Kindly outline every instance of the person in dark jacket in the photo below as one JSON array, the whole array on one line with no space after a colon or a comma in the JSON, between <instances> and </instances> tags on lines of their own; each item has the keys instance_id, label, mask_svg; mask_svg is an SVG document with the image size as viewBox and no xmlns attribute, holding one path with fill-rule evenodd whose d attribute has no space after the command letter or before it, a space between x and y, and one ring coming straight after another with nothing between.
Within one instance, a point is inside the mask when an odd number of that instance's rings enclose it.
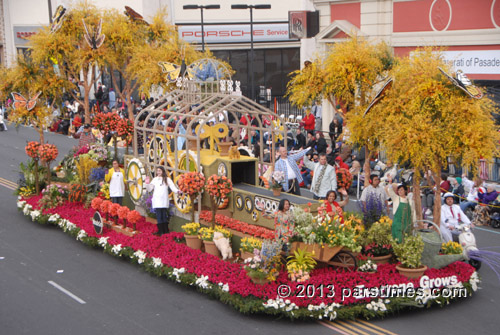
<instances>
[{"instance_id":1,"label":"person in dark jacket","mask_svg":"<svg viewBox=\"0 0 500 335\"><path fill-rule=\"evenodd\" d=\"M326 141L322 132L316 132L316 142L317 142L316 146L318 154L322 154L322 153L326 154L326 150L328 146L327 142Z\"/></svg>"},{"instance_id":2,"label":"person in dark jacket","mask_svg":"<svg viewBox=\"0 0 500 335\"><path fill-rule=\"evenodd\" d=\"M306 147L306 138L300 129L300 128L297 129L296 138L296 142L294 148L296 150L300 150Z\"/></svg>"},{"instance_id":3,"label":"person in dark jacket","mask_svg":"<svg viewBox=\"0 0 500 335\"><path fill-rule=\"evenodd\" d=\"M462 184L462 180L459 176L455 178L451 178L450 183L451 181L451 186L450 191L454 196L454 202L455 204L459 204L462 198L463 200L465 192L464 187Z\"/></svg>"},{"instance_id":4,"label":"person in dark jacket","mask_svg":"<svg viewBox=\"0 0 500 335\"><path fill-rule=\"evenodd\" d=\"M316 140L312 131L308 131L307 134L307 142L306 147L310 147L311 148L315 151L316 151L316 144L317 144Z\"/></svg>"},{"instance_id":5,"label":"person in dark jacket","mask_svg":"<svg viewBox=\"0 0 500 335\"><path fill-rule=\"evenodd\" d=\"M342 132L342 126L337 118L334 118L330 124L329 127L329 135L331 139L332 143L336 143Z\"/></svg>"}]
</instances>

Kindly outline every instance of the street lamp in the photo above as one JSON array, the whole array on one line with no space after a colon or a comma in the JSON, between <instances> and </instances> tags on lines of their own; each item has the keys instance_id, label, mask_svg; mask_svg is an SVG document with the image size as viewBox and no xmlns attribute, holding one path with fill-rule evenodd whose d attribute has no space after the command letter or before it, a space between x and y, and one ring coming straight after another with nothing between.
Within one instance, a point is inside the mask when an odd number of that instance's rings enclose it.
<instances>
[{"instance_id":1,"label":"street lamp","mask_svg":"<svg viewBox=\"0 0 500 335\"><path fill-rule=\"evenodd\" d=\"M253 65L254 61L253 38L253 9L271 9L271 5L269 4L250 5L244 4L233 4L235 5L231 5L231 9L250 9L250 24L251 32L250 30L251 38L251 42L250 65L251 88L251 99L254 100L254 76Z\"/></svg>"},{"instance_id":2,"label":"street lamp","mask_svg":"<svg viewBox=\"0 0 500 335\"><path fill-rule=\"evenodd\" d=\"M203 9L220 9L220 5L216 4L211 4L213 5L184 5L183 8L185 10L200 9L201 11L201 23L202 43L202 52L206 51L205 50L204 43L204 24L203 13Z\"/></svg>"}]
</instances>

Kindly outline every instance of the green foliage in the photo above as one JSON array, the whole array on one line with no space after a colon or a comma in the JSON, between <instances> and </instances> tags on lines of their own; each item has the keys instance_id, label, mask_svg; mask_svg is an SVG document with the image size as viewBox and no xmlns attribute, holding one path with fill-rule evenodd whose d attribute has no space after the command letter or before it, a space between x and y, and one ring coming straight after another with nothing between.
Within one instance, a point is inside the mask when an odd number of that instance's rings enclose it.
<instances>
[{"instance_id":1,"label":"green foliage","mask_svg":"<svg viewBox=\"0 0 500 335\"><path fill-rule=\"evenodd\" d=\"M422 255L424 248L424 243L420 235L413 236L413 235L405 236L403 243L399 243L395 240L392 241L393 250L396 256L403 266L409 268L417 268L422 265L421 260Z\"/></svg>"},{"instance_id":2,"label":"green foliage","mask_svg":"<svg viewBox=\"0 0 500 335\"><path fill-rule=\"evenodd\" d=\"M374 243L378 245L389 245L393 242L391 237L392 235L391 228L392 230L392 224L391 220L387 217L382 217L380 220L372 224L372 226L365 232L363 240L363 244L366 245Z\"/></svg>"},{"instance_id":3,"label":"green foliage","mask_svg":"<svg viewBox=\"0 0 500 335\"><path fill-rule=\"evenodd\" d=\"M308 272L312 271L315 267L317 263L314 259L312 253L305 250L299 248L294 251L292 255L288 257L287 265L287 269L290 271L296 271L300 270Z\"/></svg>"},{"instance_id":4,"label":"green foliage","mask_svg":"<svg viewBox=\"0 0 500 335\"><path fill-rule=\"evenodd\" d=\"M35 161L29 159L26 164L22 163L19 164L19 169L22 176L21 180L18 182L19 188L24 187L35 190ZM46 167L38 165L38 178L40 185L40 189L43 189L46 185L45 176L46 178L46 171L47 171Z\"/></svg>"}]
</instances>

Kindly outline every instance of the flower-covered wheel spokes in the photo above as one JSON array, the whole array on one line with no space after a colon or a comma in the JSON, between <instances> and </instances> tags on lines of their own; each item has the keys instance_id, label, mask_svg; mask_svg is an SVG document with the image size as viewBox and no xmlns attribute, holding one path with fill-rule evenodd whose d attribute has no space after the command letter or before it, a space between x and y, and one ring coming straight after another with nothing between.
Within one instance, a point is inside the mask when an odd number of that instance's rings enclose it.
<instances>
[{"instance_id":1,"label":"flower-covered wheel spokes","mask_svg":"<svg viewBox=\"0 0 500 335\"><path fill-rule=\"evenodd\" d=\"M144 192L145 186L146 172L143 165L139 160L134 158L129 163L127 169L126 177L128 184L128 191L131 198L135 203L138 203L142 196Z\"/></svg>"},{"instance_id":2,"label":"flower-covered wheel spokes","mask_svg":"<svg viewBox=\"0 0 500 335\"><path fill-rule=\"evenodd\" d=\"M149 141L147 145L148 149L148 163L160 164L161 160L165 158L165 148L170 153L170 147L167 143L163 135L157 135Z\"/></svg>"},{"instance_id":3,"label":"flower-covered wheel spokes","mask_svg":"<svg viewBox=\"0 0 500 335\"><path fill-rule=\"evenodd\" d=\"M252 212L252 220L255 222L259 220L259 213L255 208Z\"/></svg>"},{"instance_id":4,"label":"flower-covered wheel spokes","mask_svg":"<svg viewBox=\"0 0 500 335\"><path fill-rule=\"evenodd\" d=\"M346 268L349 271L355 271L356 269L357 264L356 259L352 253L345 251L341 251L335 255L329 264L330 264Z\"/></svg>"}]
</instances>

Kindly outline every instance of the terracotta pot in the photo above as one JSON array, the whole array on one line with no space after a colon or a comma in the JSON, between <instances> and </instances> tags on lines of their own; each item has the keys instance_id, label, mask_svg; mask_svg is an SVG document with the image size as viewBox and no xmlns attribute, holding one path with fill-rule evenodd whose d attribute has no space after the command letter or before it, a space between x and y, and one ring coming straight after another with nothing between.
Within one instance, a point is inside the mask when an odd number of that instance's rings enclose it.
<instances>
[{"instance_id":1,"label":"terracotta pot","mask_svg":"<svg viewBox=\"0 0 500 335\"><path fill-rule=\"evenodd\" d=\"M387 264L392 257L392 254L388 254L390 255L378 256L371 257L372 261L376 263L377 264Z\"/></svg>"},{"instance_id":2,"label":"terracotta pot","mask_svg":"<svg viewBox=\"0 0 500 335\"><path fill-rule=\"evenodd\" d=\"M217 144L219 148L219 152L220 156L229 156L229 150L232 145L232 143L230 142L220 142Z\"/></svg>"},{"instance_id":3,"label":"terracotta pot","mask_svg":"<svg viewBox=\"0 0 500 335\"><path fill-rule=\"evenodd\" d=\"M197 250L201 250L202 244L202 240L196 235L184 235L186 241L186 245L191 248Z\"/></svg>"},{"instance_id":4,"label":"terracotta pot","mask_svg":"<svg viewBox=\"0 0 500 335\"><path fill-rule=\"evenodd\" d=\"M274 194L272 195L277 197L281 195L281 189L275 188L272 189L273 193Z\"/></svg>"},{"instance_id":5,"label":"terracotta pot","mask_svg":"<svg viewBox=\"0 0 500 335\"><path fill-rule=\"evenodd\" d=\"M241 258L244 260L249 258L253 258L254 254L250 252L246 251L242 251L241 254Z\"/></svg>"},{"instance_id":6,"label":"terracotta pot","mask_svg":"<svg viewBox=\"0 0 500 335\"><path fill-rule=\"evenodd\" d=\"M219 258L221 258L221 256L220 252L213 241L203 241L205 248L205 252L209 254L213 255Z\"/></svg>"},{"instance_id":7,"label":"terracotta pot","mask_svg":"<svg viewBox=\"0 0 500 335\"><path fill-rule=\"evenodd\" d=\"M396 265L396 268L400 274L410 279L417 278L421 277L427 269L427 266L424 265L420 267L415 269L403 267L401 264L397 264L399 265Z\"/></svg>"}]
</instances>

